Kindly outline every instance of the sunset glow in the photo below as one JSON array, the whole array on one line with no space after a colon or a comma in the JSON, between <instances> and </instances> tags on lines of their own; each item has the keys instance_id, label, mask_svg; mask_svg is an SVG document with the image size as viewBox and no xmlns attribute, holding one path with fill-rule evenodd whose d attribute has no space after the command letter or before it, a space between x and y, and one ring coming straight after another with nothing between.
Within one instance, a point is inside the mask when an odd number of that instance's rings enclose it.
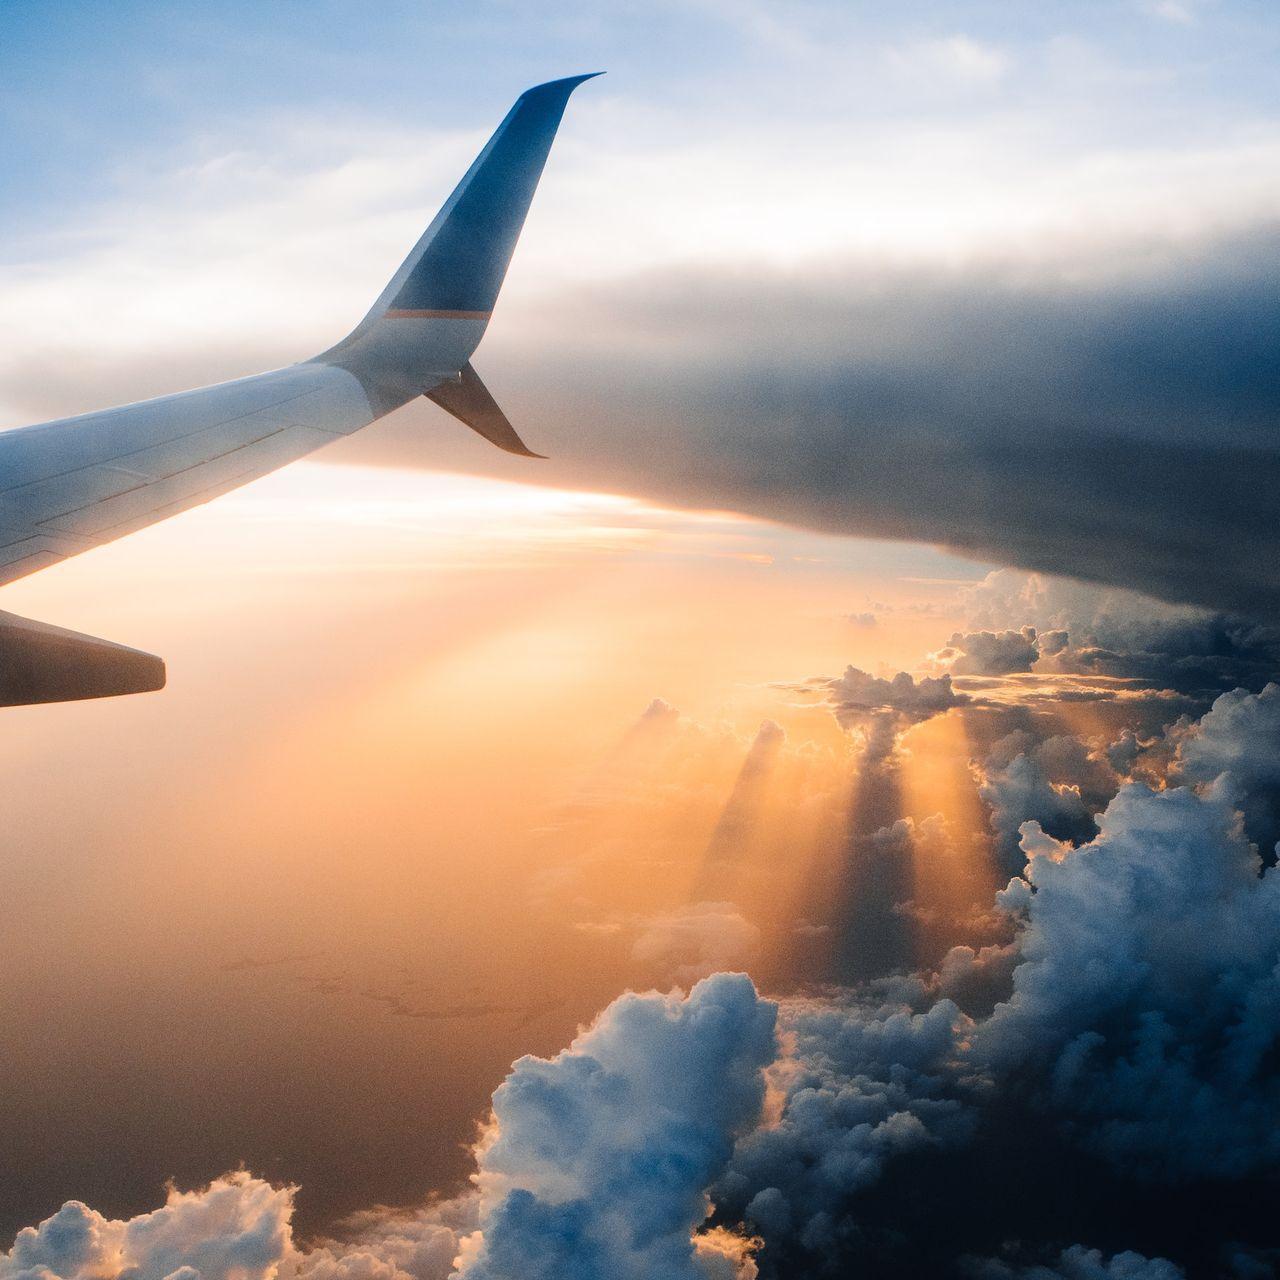
<instances>
[{"instance_id":1,"label":"sunset glow","mask_svg":"<svg viewBox=\"0 0 1280 1280\"><path fill-rule=\"evenodd\" d=\"M1262 0L832 3L419 0L0 2L0 716L0 1280L1266 1280L1280 1269L1280 901L1280 287L1280 116L1274 96L1280 17Z\"/></svg>"}]
</instances>

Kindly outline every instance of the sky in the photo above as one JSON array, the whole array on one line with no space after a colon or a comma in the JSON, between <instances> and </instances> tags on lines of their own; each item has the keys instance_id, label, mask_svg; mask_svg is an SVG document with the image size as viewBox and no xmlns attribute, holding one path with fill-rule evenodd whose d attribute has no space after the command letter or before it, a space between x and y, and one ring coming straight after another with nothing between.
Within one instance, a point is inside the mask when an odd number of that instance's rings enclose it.
<instances>
[{"instance_id":1,"label":"sky","mask_svg":"<svg viewBox=\"0 0 1280 1280\"><path fill-rule=\"evenodd\" d=\"M329 347L361 316L517 93L542 79L604 69L572 99L476 367L542 463L503 456L425 401L218 502L5 587L0 608L163 654L170 684L160 695L11 710L0 743L0 966L0 1280L538 1280L776 1280L825 1275L1159 1279L1277 1275L1280 1242L1264 1206L1280 1191L1280 909L1273 866L1280 829L1280 583L1276 262L1280 142L1273 73L1280 21L1269 5L1228 0L910 4L166 4L3 1L0 25L0 429L273 369Z\"/></svg>"}]
</instances>

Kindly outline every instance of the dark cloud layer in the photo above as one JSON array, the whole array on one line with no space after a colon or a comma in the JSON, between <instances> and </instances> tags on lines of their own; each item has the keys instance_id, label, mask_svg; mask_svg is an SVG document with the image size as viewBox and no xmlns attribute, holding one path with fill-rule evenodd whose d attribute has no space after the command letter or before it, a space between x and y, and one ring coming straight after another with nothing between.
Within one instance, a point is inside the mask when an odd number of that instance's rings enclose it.
<instances>
[{"instance_id":1,"label":"dark cloud layer","mask_svg":"<svg viewBox=\"0 0 1280 1280\"><path fill-rule=\"evenodd\" d=\"M1280 409L1280 368L1270 339L1280 326L1277 231L1268 226L1229 238L1180 244L1137 242L1082 254L934 269L830 263L794 271L682 272L612 283L607 290L550 301L492 342L480 364L512 416L553 460L540 476L636 491L694 505L738 509L819 529L944 543L980 557L1139 589L1169 599L1280 619L1280 452L1274 428ZM340 455L422 457L419 408L373 441L347 446ZM490 465L469 451L465 465Z\"/></svg>"}]
</instances>

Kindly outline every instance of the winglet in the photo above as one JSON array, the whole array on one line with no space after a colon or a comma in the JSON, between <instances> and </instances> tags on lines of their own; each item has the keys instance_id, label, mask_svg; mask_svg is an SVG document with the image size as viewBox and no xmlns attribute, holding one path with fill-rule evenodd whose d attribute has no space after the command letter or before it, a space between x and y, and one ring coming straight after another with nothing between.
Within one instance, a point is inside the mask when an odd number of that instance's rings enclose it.
<instances>
[{"instance_id":1,"label":"winglet","mask_svg":"<svg viewBox=\"0 0 1280 1280\"><path fill-rule=\"evenodd\" d=\"M537 454L526 447L471 365L467 363L462 369L457 379L443 382L425 392L427 397L502 450L513 454L545 460L545 455Z\"/></svg>"},{"instance_id":2,"label":"winglet","mask_svg":"<svg viewBox=\"0 0 1280 1280\"><path fill-rule=\"evenodd\" d=\"M577 86L601 72L550 81L522 93L364 319L347 337L314 360L346 369L359 381L375 417L384 415L446 379L455 381L476 349L486 328L569 97ZM495 405L485 408L481 418L496 434L488 437L505 450L527 453ZM456 401L456 390L445 389L441 394ZM487 431L459 413L483 435Z\"/></svg>"},{"instance_id":3,"label":"winglet","mask_svg":"<svg viewBox=\"0 0 1280 1280\"><path fill-rule=\"evenodd\" d=\"M429 318L489 319L570 95L579 84L603 73L597 72L560 79L530 88L521 94L358 328L335 351L347 346L380 319Z\"/></svg>"}]
</instances>

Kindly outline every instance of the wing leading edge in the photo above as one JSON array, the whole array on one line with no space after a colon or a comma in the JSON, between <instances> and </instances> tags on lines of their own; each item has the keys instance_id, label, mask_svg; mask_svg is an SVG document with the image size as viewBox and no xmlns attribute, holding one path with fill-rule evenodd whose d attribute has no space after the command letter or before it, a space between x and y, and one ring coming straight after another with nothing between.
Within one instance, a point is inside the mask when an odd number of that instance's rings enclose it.
<instances>
[{"instance_id":1,"label":"wing leading edge","mask_svg":"<svg viewBox=\"0 0 1280 1280\"><path fill-rule=\"evenodd\" d=\"M503 450L538 458L524 445L469 363L490 317L569 95L588 75L542 84L522 94L364 319L344 340L310 361L257 376L79 417L0 432L0 586L202 503L290 463L424 395ZM0 629L0 705L61 699L12 697L6 672L27 671L53 651L52 642L37 645L9 614ZM135 690L63 679L66 700ZM57 652L63 668L74 669L74 646L63 643ZM85 644L110 645L62 632Z\"/></svg>"}]
</instances>

